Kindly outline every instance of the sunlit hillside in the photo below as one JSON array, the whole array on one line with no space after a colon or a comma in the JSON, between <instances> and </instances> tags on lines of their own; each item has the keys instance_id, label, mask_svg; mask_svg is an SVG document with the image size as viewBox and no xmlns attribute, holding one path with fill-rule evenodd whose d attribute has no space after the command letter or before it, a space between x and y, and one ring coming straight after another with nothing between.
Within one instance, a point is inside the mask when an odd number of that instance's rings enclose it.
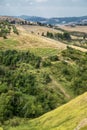
<instances>
[{"instance_id":1,"label":"sunlit hillside","mask_svg":"<svg viewBox=\"0 0 87 130\"><path fill-rule=\"evenodd\" d=\"M11 130L49 130L47 129L52 130L86 130L87 128L87 93L84 94L78 97L66 104L58 108L53 111L50 112L36 119L28 121L27 124L20 125L19 127L13 128L8 129Z\"/></svg>"}]
</instances>

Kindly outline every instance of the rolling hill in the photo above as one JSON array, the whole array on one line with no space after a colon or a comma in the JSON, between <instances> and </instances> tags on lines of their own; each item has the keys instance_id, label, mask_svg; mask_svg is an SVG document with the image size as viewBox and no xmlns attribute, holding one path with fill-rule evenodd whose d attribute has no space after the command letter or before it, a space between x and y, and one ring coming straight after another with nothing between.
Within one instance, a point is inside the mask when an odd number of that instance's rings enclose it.
<instances>
[{"instance_id":1,"label":"rolling hill","mask_svg":"<svg viewBox=\"0 0 87 130\"><path fill-rule=\"evenodd\" d=\"M4 39L0 38L0 48L9 48L9 49L11 48L18 49L22 50L31 48L35 47L36 48L54 48L58 49L62 50L60 49L65 49L66 47L66 45L60 42L58 42L54 40L49 39L44 37L38 36L34 34L33 35L30 31L30 33L22 26L18 25L16 26L19 31L20 36L19 34L18 36L12 33L11 33L9 37L8 35L8 39ZM9 47L8 45L9 42Z\"/></svg>"},{"instance_id":2,"label":"rolling hill","mask_svg":"<svg viewBox=\"0 0 87 130\"><path fill-rule=\"evenodd\" d=\"M86 114L87 106L87 101L86 99L87 93L83 94L83 93L87 91L87 78L86 80L87 74L87 49L80 47L72 45L65 44L62 40L60 41L46 37L41 35L44 30L45 34L48 30L53 33L61 33L63 31L50 28L38 26L34 26L26 25L28 26L15 25L15 26L5 23L6 25L4 29L9 29L10 25L10 33L7 33L7 38L0 37L0 107L0 125L6 130L62 130L66 130L70 129L71 130L76 129L74 130L79 130L78 127L85 129L87 128L87 118L86 120L87 112ZM81 94L83 95L75 99L72 99ZM18 34L14 33L14 26ZM1 24L1 30L2 32L3 25ZM37 118L31 120L29 118ZM40 116L45 113L48 113L42 116ZM54 111L50 111L54 109ZM2 130L1 126L0 130Z\"/></svg>"},{"instance_id":3,"label":"rolling hill","mask_svg":"<svg viewBox=\"0 0 87 130\"><path fill-rule=\"evenodd\" d=\"M74 99L68 103L48 113L36 119L28 121L26 124L23 124L17 127L12 127L8 130L49 130L47 129L52 130L87 130L87 93L84 94Z\"/></svg>"},{"instance_id":4,"label":"rolling hill","mask_svg":"<svg viewBox=\"0 0 87 130\"><path fill-rule=\"evenodd\" d=\"M6 20L14 24L18 23L25 22L25 20L21 18L15 18L11 16L0 16L0 21L6 21Z\"/></svg>"},{"instance_id":5,"label":"rolling hill","mask_svg":"<svg viewBox=\"0 0 87 130\"><path fill-rule=\"evenodd\" d=\"M31 16L21 15L23 16L18 16L18 18L22 18L26 20L36 22L40 22L46 24L58 25L59 24L71 24L69 23L76 24L86 24L87 26L87 16L75 17L65 17L57 18L59 17L53 18L45 18L41 17Z\"/></svg>"}]
</instances>

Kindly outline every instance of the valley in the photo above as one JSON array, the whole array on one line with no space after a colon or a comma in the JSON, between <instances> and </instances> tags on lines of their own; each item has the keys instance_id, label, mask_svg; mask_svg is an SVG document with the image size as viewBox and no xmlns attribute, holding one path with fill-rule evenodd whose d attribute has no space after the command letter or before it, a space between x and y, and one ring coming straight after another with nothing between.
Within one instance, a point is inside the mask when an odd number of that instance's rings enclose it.
<instances>
[{"instance_id":1,"label":"valley","mask_svg":"<svg viewBox=\"0 0 87 130\"><path fill-rule=\"evenodd\" d=\"M78 26L73 29L72 28L60 27L55 28L43 26L35 25L29 25L11 24L6 21L6 23L1 23L0 32L1 30L0 43L0 130L60 130L86 130L87 126L87 121L86 123L87 115L87 84L87 38L82 37L87 33L85 28L83 25L83 31L79 32L82 30L82 27ZM65 38L67 33L68 35L70 39ZM2 29L4 25L4 31ZM46 35L50 33L52 35ZM84 44L80 43L84 41ZM10 31L8 34L8 29ZM79 125L81 127L78 129Z\"/></svg>"}]
</instances>

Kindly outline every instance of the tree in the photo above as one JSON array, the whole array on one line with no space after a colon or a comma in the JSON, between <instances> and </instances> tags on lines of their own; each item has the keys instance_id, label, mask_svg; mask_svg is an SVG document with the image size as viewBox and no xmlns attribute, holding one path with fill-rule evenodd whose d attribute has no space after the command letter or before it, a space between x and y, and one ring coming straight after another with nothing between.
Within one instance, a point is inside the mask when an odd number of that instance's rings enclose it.
<instances>
[{"instance_id":1,"label":"tree","mask_svg":"<svg viewBox=\"0 0 87 130\"><path fill-rule=\"evenodd\" d=\"M66 40L71 40L71 37L69 33L68 32L64 32L63 35L63 39Z\"/></svg>"},{"instance_id":2,"label":"tree","mask_svg":"<svg viewBox=\"0 0 87 130\"><path fill-rule=\"evenodd\" d=\"M44 36L44 32L42 32L42 36Z\"/></svg>"},{"instance_id":3,"label":"tree","mask_svg":"<svg viewBox=\"0 0 87 130\"><path fill-rule=\"evenodd\" d=\"M56 33L55 36L55 38L59 40L63 39L63 37L62 33Z\"/></svg>"},{"instance_id":4,"label":"tree","mask_svg":"<svg viewBox=\"0 0 87 130\"><path fill-rule=\"evenodd\" d=\"M47 37L52 38L54 37L53 33L49 32L47 32Z\"/></svg>"}]
</instances>

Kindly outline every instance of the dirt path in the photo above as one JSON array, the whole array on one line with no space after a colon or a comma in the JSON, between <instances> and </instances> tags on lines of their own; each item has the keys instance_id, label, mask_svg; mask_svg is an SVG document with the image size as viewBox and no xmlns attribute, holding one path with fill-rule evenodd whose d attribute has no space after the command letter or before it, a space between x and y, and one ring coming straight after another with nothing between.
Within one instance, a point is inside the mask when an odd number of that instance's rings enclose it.
<instances>
[{"instance_id":1,"label":"dirt path","mask_svg":"<svg viewBox=\"0 0 87 130\"><path fill-rule=\"evenodd\" d=\"M50 76L52 80L53 84L55 84L65 96L66 98L70 99L71 98L69 94L67 94L67 93L63 87L52 77L54 76Z\"/></svg>"},{"instance_id":2,"label":"dirt path","mask_svg":"<svg viewBox=\"0 0 87 130\"><path fill-rule=\"evenodd\" d=\"M75 130L79 130L87 125L87 118L85 118L85 119L81 121L77 127L78 128L73 129Z\"/></svg>"},{"instance_id":3,"label":"dirt path","mask_svg":"<svg viewBox=\"0 0 87 130\"><path fill-rule=\"evenodd\" d=\"M87 49L81 47L70 45L70 47L71 47L78 50L85 52L87 52Z\"/></svg>"}]
</instances>

